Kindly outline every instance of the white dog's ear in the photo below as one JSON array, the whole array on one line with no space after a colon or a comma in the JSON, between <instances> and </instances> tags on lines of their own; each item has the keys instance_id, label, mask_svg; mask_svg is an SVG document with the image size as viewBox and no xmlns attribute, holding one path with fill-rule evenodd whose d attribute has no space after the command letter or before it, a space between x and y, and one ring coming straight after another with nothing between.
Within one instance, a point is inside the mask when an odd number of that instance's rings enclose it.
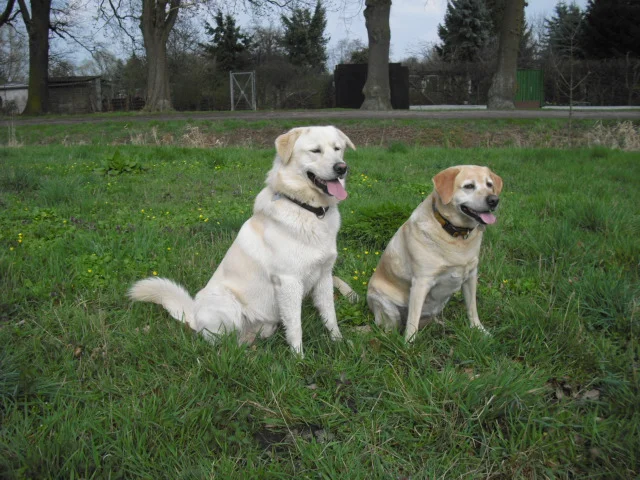
<instances>
[{"instance_id":1,"label":"white dog's ear","mask_svg":"<svg viewBox=\"0 0 640 480\"><path fill-rule=\"evenodd\" d=\"M276 149L277 153L282 160L284 164L288 163L292 155L295 143L304 130L304 128L293 128L286 133L278 136L275 142Z\"/></svg>"},{"instance_id":2,"label":"white dog's ear","mask_svg":"<svg viewBox=\"0 0 640 480\"><path fill-rule=\"evenodd\" d=\"M490 176L492 180L493 181L495 194L498 195L501 193L503 186L503 181L501 177L491 171Z\"/></svg>"},{"instance_id":3,"label":"white dog's ear","mask_svg":"<svg viewBox=\"0 0 640 480\"><path fill-rule=\"evenodd\" d=\"M434 176L432 180L436 191L445 205L451 202L454 192L455 179L460 171L460 169L456 167L450 167L440 172Z\"/></svg>"},{"instance_id":4,"label":"white dog's ear","mask_svg":"<svg viewBox=\"0 0 640 480\"><path fill-rule=\"evenodd\" d=\"M346 134L340 130L336 128L337 131L339 136L344 140L347 146L354 150L356 150L356 148L352 142Z\"/></svg>"}]
</instances>

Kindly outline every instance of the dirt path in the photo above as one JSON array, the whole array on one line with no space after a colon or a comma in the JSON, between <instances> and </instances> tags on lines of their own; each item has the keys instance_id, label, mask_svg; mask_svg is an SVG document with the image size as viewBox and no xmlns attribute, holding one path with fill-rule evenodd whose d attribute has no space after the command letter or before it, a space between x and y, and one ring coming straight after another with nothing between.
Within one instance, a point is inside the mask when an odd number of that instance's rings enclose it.
<instances>
[{"instance_id":1,"label":"dirt path","mask_svg":"<svg viewBox=\"0 0 640 480\"><path fill-rule=\"evenodd\" d=\"M377 112L354 110L327 110L281 111L205 112L176 112L165 114L90 115L20 118L15 118L12 122L16 125L58 125L84 123L163 121L181 120L241 120L252 121L281 119L282 120L321 119L325 121L332 119L354 120L377 119L422 119L426 120L441 119L535 119L540 118L569 119L569 110L531 110L491 111L479 110L396 110L388 112ZM620 110L588 109L580 109L573 112L573 118L584 120L640 120L640 109ZM0 117L5 123L10 120L6 117Z\"/></svg>"}]
</instances>

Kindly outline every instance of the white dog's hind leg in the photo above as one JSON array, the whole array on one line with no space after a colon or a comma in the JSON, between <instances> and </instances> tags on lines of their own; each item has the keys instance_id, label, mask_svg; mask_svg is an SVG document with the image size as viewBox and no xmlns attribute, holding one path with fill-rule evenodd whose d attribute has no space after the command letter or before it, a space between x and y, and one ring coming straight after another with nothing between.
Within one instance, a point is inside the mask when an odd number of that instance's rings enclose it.
<instances>
[{"instance_id":1,"label":"white dog's hind leg","mask_svg":"<svg viewBox=\"0 0 640 480\"><path fill-rule=\"evenodd\" d=\"M274 286L278 308L281 320L285 328L286 339L292 350L299 355L303 357L301 315L302 301L304 292L303 285L298 279L290 277L278 276L279 277L272 276L272 282Z\"/></svg>"},{"instance_id":2,"label":"white dog's hind leg","mask_svg":"<svg viewBox=\"0 0 640 480\"><path fill-rule=\"evenodd\" d=\"M313 291L313 301L320 314L325 326L329 332L332 340L336 341L342 339L342 335L339 329L336 315L333 294L333 282L330 272L327 274L322 276L316 285Z\"/></svg>"}]
</instances>

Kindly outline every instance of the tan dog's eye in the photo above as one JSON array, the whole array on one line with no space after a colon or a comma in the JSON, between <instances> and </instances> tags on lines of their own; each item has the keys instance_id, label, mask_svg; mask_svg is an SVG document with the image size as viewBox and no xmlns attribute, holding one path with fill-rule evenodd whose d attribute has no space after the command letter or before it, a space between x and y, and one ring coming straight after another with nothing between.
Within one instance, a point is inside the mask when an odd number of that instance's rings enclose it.
<instances>
[{"instance_id":1,"label":"tan dog's eye","mask_svg":"<svg viewBox=\"0 0 640 480\"><path fill-rule=\"evenodd\" d=\"M487 182L487 187L489 188L493 188L493 183L491 182Z\"/></svg>"},{"instance_id":2,"label":"tan dog's eye","mask_svg":"<svg viewBox=\"0 0 640 480\"><path fill-rule=\"evenodd\" d=\"M469 190L471 190L475 189L475 185L472 183L468 184L463 185L463 188Z\"/></svg>"}]
</instances>

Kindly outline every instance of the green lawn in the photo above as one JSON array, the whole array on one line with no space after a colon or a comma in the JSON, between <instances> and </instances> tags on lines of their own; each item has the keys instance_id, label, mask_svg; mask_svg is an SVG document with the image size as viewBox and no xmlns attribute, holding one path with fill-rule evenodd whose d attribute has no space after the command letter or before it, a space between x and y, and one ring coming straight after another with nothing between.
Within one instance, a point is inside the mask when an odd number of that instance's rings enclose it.
<instances>
[{"instance_id":1,"label":"green lawn","mask_svg":"<svg viewBox=\"0 0 640 480\"><path fill-rule=\"evenodd\" d=\"M156 274L174 279L194 293L204 286L250 211L272 161L273 149L225 148L193 149L170 146L111 146L106 142L96 145L55 145L0 149L0 478L445 478L634 478L640 475L640 405L639 366L640 154L599 148L578 150L530 149L433 149L398 143L348 152L350 197L340 206L343 217L336 272L363 296L357 305L337 297L336 306L345 342L332 343L309 301L303 309L305 359L292 355L281 332L246 349L229 337L214 347L173 320L157 305L129 303L124 294L134 280ZM488 227L482 252L478 299L480 317L493 337L469 330L461 297L456 295L445 310L445 326L434 325L422 330L414 344L406 345L399 334L386 335L374 328L364 300L367 280L392 233L431 190L431 176L447 166L470 163L488 165L505 181L497 225Z\"/></svg>"}]
</instances>

